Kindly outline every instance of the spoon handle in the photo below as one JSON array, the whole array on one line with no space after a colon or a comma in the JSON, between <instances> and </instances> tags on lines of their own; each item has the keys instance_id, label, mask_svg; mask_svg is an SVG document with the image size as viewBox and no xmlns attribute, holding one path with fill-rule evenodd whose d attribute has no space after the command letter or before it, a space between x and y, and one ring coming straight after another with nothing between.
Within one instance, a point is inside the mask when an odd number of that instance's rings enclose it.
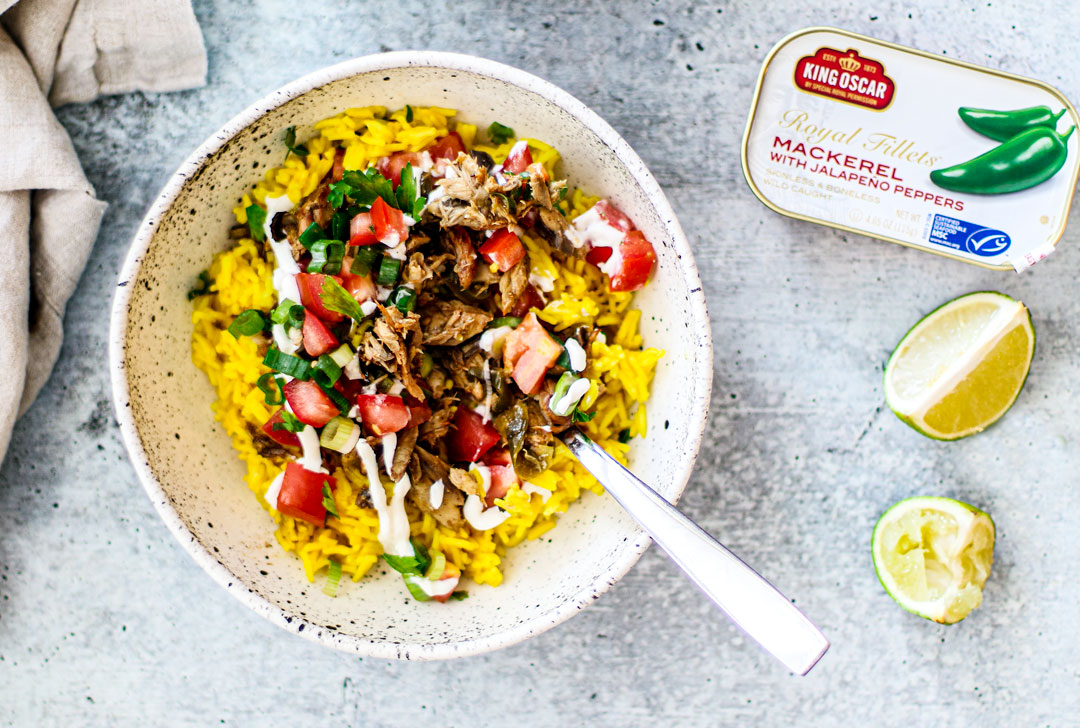
<instances>
[{"instance_id":1,"label":"spoon handle","mask_svg":"<svg viewBox=\"0 0 1080 728\"><path fill-rule=\"evenodd\" d=\"M562 435L564 442L583 465L708 597L743 631L794 673L804 675L815 665L829 647L829 642L822 632L776 588L578 430L572 429Z\"/></svg>"}]
</instances>

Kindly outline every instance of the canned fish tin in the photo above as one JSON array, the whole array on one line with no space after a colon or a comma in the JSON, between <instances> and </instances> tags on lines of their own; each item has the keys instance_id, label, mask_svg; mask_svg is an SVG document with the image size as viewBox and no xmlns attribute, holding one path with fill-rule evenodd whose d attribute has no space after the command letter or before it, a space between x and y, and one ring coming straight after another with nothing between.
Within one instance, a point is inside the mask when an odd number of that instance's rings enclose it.
<instances>
[{"instance_id":1,"label":"canned fish tin","mask_svg":"<svg viewBox=\"0 0 1080 728\"><path fill-rule=\"evenodd\" d=\"M750 188L765 205L780 213L996 269L1020 271L1047 257L1063 233L1078 174L1078 113L1062 94L1047 84L831 28L807 28L782 39L764 59L742 143L742 167Z\"/></svg>"}]
</instances>

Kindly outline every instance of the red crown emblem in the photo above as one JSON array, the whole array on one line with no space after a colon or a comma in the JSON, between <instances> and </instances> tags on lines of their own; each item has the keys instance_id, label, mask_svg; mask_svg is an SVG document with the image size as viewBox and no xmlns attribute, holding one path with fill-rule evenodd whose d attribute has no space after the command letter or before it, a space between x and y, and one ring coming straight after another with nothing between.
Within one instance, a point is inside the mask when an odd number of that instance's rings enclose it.
<instances>
[{"instance_id":1,"label":"red crown emblem","mask_svg":"<svg viewBox=\"0 0 1080 728\"><path fill-rule=\"evenodd\" d=\"M804 91L871 109L882 110L890 105L896 88L893 80L885 74L883 65L877 61L861 57L857 51L852 49L842 52L829 48L819 48L813 56L802 57L796 64L794 76L795 85Z\"/></svg>"}]
</instances>

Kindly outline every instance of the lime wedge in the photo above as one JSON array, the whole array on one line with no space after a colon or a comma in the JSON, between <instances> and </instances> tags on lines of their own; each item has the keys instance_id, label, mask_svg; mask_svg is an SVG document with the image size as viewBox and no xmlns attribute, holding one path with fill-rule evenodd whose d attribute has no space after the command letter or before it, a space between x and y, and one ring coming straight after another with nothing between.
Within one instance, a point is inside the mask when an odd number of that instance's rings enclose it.
<instances>
[{"instance_id":1,"label":"lime wedge","mask_svg":"<svg viewBox=\"0 0 1080 728\"><path fill-rule=\"evenodd\" d=\"M924 317L903 338L893 352L885 368L884 385L887 404L900 419L924 435L941 440L955 440L981 431L998 420L1014 403L1026 379L1034 351L1035 337L1029 312L1022 303L1000 293L977 292L954 299Z\"/></svg>"},{"instance_id":2,"label":"lime wedge","mask_svg":"<svg viewBox=\"0 0 1080 728\"><path fill-rule=\"evenodd\" d=\"M923 496L905 499L892 506L878 520L872 536L873 562L879 579L886 592L903 608L929 620L945 624L961 621L982 602L982 590L992 567L995 525L987 514L967 504L948 498Z\"/></svg>"}]
</instances>

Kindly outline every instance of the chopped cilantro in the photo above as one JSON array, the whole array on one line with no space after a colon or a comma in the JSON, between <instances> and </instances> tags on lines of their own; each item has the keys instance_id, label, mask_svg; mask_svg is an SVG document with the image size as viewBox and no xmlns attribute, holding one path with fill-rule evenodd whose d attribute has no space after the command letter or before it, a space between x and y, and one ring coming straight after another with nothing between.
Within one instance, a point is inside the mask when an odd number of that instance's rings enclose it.
<instances>
[{"instance_id":1,"label":"chopped cilantro","mask_svg":"<svg viewBox=\"0 0 1080 728\"><path fill-rule=\"evenodd\" d=\"M322 503L328 514L336 518L340 517L329 486L328 482L324 481L322 489L322 494L323 496Z\"/></svg>"},{"instance_id":2,"label":"chopped cilantro","mask_svg":"<svg viewBox=\"0 0 1080 728\"><path fill-rule=\"evenodd\" d=\"M282 418L282 422L273 424L273 430L283 430L294 433L298 433L304 430L305 424L298 419L293 413L283 409L280 413Z\"/></svg>"},{"instance_id":3,"label":"chopped cilantro","mask_svg":"<svg viewBox=\"0 0 1080 728\"><path fill-rule=\"evenodd\" d=\"M260 241L264 241L266 237L264 226L266 219L266 211L258 205L253 203L246 208L246 212L249 230L253 239Z\"/></svg>"},{"instance_id":4,"label":"chopped cilantro","mask_svg":"<svg viewBox=\"0 0 1080 728\"><path fill-rule=\"evenodd\" d=\"M324 307L331 310L349 317L359 323L363 321L365 317L362 309L355 299L331 276L325 276L320 297Z\"/></svg>"},{"instance_id":5,"label":"chopped cilantro","mask_svg":"<svg viewBox=\"0 0 1080 728\"><path fill-rule=\"evenodd\" d=\"M284 137L284 142L288 150L286 157L287 160L289 152L298 157L305 157L309 154L309 150L303 145L296 145L296 137L295 126L291 126L286 129Z\"/></svg>"},{"instance_id":6,"label":"chopped cilantro","mask_svg":"<svg viewBox=\"0 0 1080 728\"><path fill-rule=\"evenodd\" d=\"M198 274L199 286L189 290L187 295L189 301L193 300L197 297L210 294L210 288L212 281L207 270L203 270Z\"/></svg>"},{"instance_id":7,"label":"chopped cilantro","mask_svg":"<svg viewBox=\"0 0 1080 728\"><path fill-rule=\"evenodd\" d=\"M490 140L496 145L500 145L511 139L515 136L513 129L498 122L494 122L487 128L487 133Z\"/></svg>"}]
</instances>

